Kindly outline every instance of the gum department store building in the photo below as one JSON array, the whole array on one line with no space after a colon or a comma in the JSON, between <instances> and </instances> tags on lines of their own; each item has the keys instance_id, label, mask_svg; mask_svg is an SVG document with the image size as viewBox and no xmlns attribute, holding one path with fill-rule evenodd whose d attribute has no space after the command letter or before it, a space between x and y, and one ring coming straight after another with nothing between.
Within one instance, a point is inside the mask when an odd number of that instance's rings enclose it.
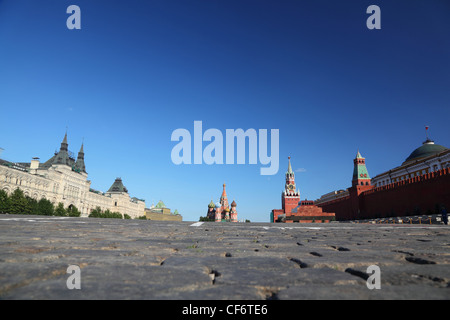
<instances>
[{"instance_id":1,"label":"gum department store building","mask_svg":"<svg viewBox=\"0 0 450 320\"><path fill-rule=\"evenodd\" d=\"M30 163L13 163L0 158L0 189L10 194L17 188L21 189L25 195L37 200L44 198L49 200L56 205L61 202L65 208L75 205L84 217L88 216L93 209L99 207L104 211L108 209L113 212L118 212L122 214L127 214L132 218L140 217L145 215L145 201L134 197L130 197L121 179L117 178L106 193L90 189L91 181L87 179L88 175L85 168L83 144L79 150L77 160L68 149L67 136L66 132L59 151L55 155L45 162L40 164L39 158L33 158Z\"/></svg>"}]
</instances>

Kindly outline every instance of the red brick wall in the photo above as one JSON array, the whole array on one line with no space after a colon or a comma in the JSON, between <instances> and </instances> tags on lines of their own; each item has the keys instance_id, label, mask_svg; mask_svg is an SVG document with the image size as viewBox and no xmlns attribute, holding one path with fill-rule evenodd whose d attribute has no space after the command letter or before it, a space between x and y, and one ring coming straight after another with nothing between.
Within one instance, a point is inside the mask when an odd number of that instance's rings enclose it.
<instances>
[{"instance_id":1,"label":"red brick wall","mask_svg":"<svg viewBox=\"0 0 450 320\"><path fill-rule=\"evenodd\" d=\"M356 192L350 192L350 196L318 205L326 212L335 212L337 220L362 219L396 216L400 216L435 213L436 204L443 205L449 210L450 208L450 168L447 168L421 176L365 191L358 196Z\"/></svg>"},{"instance_id":2,"label":"red brick wall","mask_svg":"<svg viewBox=\"0 0 450 320\"><path fill-rule=\"evenodd\" d=\"M360 195L360 202L364 207L362 211L363 218L372 217L380 217L401 216L434 213L437 204L445 206L449 211L450 207L450 168L441 170L417 177L367 191Z\"/></svg>"},{"instance_id":3,"label":"red brick wall","mask_svg":"<svg viewBox=\"0 0 450 320\"><path fill-rule=\"evenodd\" d=\"M300 201L300 198L298 197L289 198L287 196L284 200L283 206L282 206L284 210L287 214L291 213L292 209L293 209L298 206L298 202Z\"/></svg>"},{"instance_id":4,"label":"red brick wall","mask_svg":"<svg viewBox=\"0 0 450 320\"><path fill-rule=\"evenodd\" d=\"M340 199L331 201L323 204L319 204L318 206L322 208L323 212L328 212L328 213L332 212L335 213L336 219L337 220L347 220L351 219L352 213L350 197L348 196L347 196Z\"/></svg>"}]
</instances>

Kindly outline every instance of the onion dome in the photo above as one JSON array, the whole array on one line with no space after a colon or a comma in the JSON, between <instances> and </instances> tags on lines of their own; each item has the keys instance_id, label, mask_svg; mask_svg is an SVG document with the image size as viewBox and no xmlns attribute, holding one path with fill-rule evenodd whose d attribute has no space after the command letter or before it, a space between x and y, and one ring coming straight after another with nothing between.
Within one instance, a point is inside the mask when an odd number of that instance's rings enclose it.
<instances>
[{"instance_id":1,"label":"onion dome","mask_svg":"<svg viewBox=\"0 0 450 320\"><path fill-rule=\"evenodd\" d=\"M220 208L221 206L220 202L218 202L215 204L215 208Z\"/></svg>"},{"instance_id":2,"label":"onion dome","mask_svg":"<svg viewBox=\"0 0 450 320\"><path fill-rule=\"evenodd\" d=\"M445 147L440 145L435 144L433 140L427 139L423 144L423 145L413 151L409 156L403 163L402 165L409 163L413 161L422 159L431 156L436 155L444 151L448 150L449 149Z\"/></svg>"},{"instance_id":3,"label":"onion dome","mask_svg":"<svg viewBox=\"0 0 450 320\"><path fill-rule=\"evenodd\" d=\"M232 207L236 207L237 206L235 201L233 199L233 202L231 204Z\"/></svg>"},{"instance_id":4,"label":"onion dome","mask_svg":"<svg viewBox=\"0 0 450 320\"><path fill-rule=\"evenodd\" d=\"M212 199L208 206L208 208L215 208L215 205Z\"/></svg>"},{"instance_id":5,"label":"onion dome","mask_svg":"<svg viewBox=\"0 0 450 320\"><path fill-rule=\"evenodd\" d=\"M229 208L225 208L224 211L226 212L230 212L230 209Z\"/></svg>"}]
</instances>

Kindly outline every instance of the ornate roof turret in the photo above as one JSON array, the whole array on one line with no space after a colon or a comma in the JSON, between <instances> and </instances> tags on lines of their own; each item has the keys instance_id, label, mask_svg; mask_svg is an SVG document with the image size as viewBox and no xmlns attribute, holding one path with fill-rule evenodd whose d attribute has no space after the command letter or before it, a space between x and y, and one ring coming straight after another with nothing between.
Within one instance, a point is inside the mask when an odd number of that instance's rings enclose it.
<instances>
[{"instance_id":1,"label":"ornate roof turret","mask_svg":"<svg viewBox=\"0 0 450 320\"><path fill-rule=\"evenodd\" d=\"M107 192L108 193L119 193L124 192L128 193L128 191L126 187L124 186L122 181L121 178L116 178L116 179L113 184L109 189Z\"/></svg>"},{"instance_id":2,"label":"ornate roof turret","mask_svg":"<svg viewBox=\"0 0 450 320\"><path fill-rule=\"evenodd\" d=\"M231 202L231 207L236 207L237 205L234 199L232 203Z\"/></svg>"},{"instance_id":3,"label":"ornate roof turret","mask_svg":"<svg viewBox=\"0 0 450 320\"><path fill-rule=\"evenodd\" d=\"M365 162L365 158L360 155L359 149L356 156L354 160L354 168L352 180L352 185L361 184L361 180L364 180L363 184L368 185L370 185L370 178Z\"/></svg>"},{"instance_id":4,"label":"ornate roof turret","mask_svg":"<svg viewBox=\"0 0 450 320\"><path fill-rule=\"evenodd\" d=\"M208 206L208 208L215 208L215 205L212 199Z\"/></svg>"},{"instance_id":5,"label":"ornate roof turret","mask_svg":"<svg viewBox=\"0 0 450 320\"><path fill-rule=\"evenodd\" d=\"M53 164L58 164L71 165L71 160L69 157L68 147L67 138L67 132L66 132L59 151L55 156L53 162Z\"/></svg>"},{"instance_id":6,"label":"ornate roof turret","mask_svg":"<svg viewBox=\"0 0 450 320\"><path fill-rule=\"evenodd\" d=\"M84 160L84 152L83 143L82 143L77 159L75 163L75 170L86 173L86 170Z\"/></svg>"}]
</instances>

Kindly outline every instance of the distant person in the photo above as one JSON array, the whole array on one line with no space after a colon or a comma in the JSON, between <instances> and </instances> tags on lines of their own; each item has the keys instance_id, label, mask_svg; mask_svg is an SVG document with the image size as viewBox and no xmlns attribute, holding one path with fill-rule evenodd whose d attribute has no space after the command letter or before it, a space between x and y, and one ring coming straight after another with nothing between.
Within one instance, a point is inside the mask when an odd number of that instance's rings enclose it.
<instances>
[{"instance_id":1,"label":"distant person","mask_svg":"<svg viewBox=\"0 0 450 320\"><path fill-rule=\"evenodd\" d=\"M442 219L445 225L449 224L448 223L447 211L446 210L444 206L443 207L442 205L441 210Z\"/></svg>"}]
</instances>

